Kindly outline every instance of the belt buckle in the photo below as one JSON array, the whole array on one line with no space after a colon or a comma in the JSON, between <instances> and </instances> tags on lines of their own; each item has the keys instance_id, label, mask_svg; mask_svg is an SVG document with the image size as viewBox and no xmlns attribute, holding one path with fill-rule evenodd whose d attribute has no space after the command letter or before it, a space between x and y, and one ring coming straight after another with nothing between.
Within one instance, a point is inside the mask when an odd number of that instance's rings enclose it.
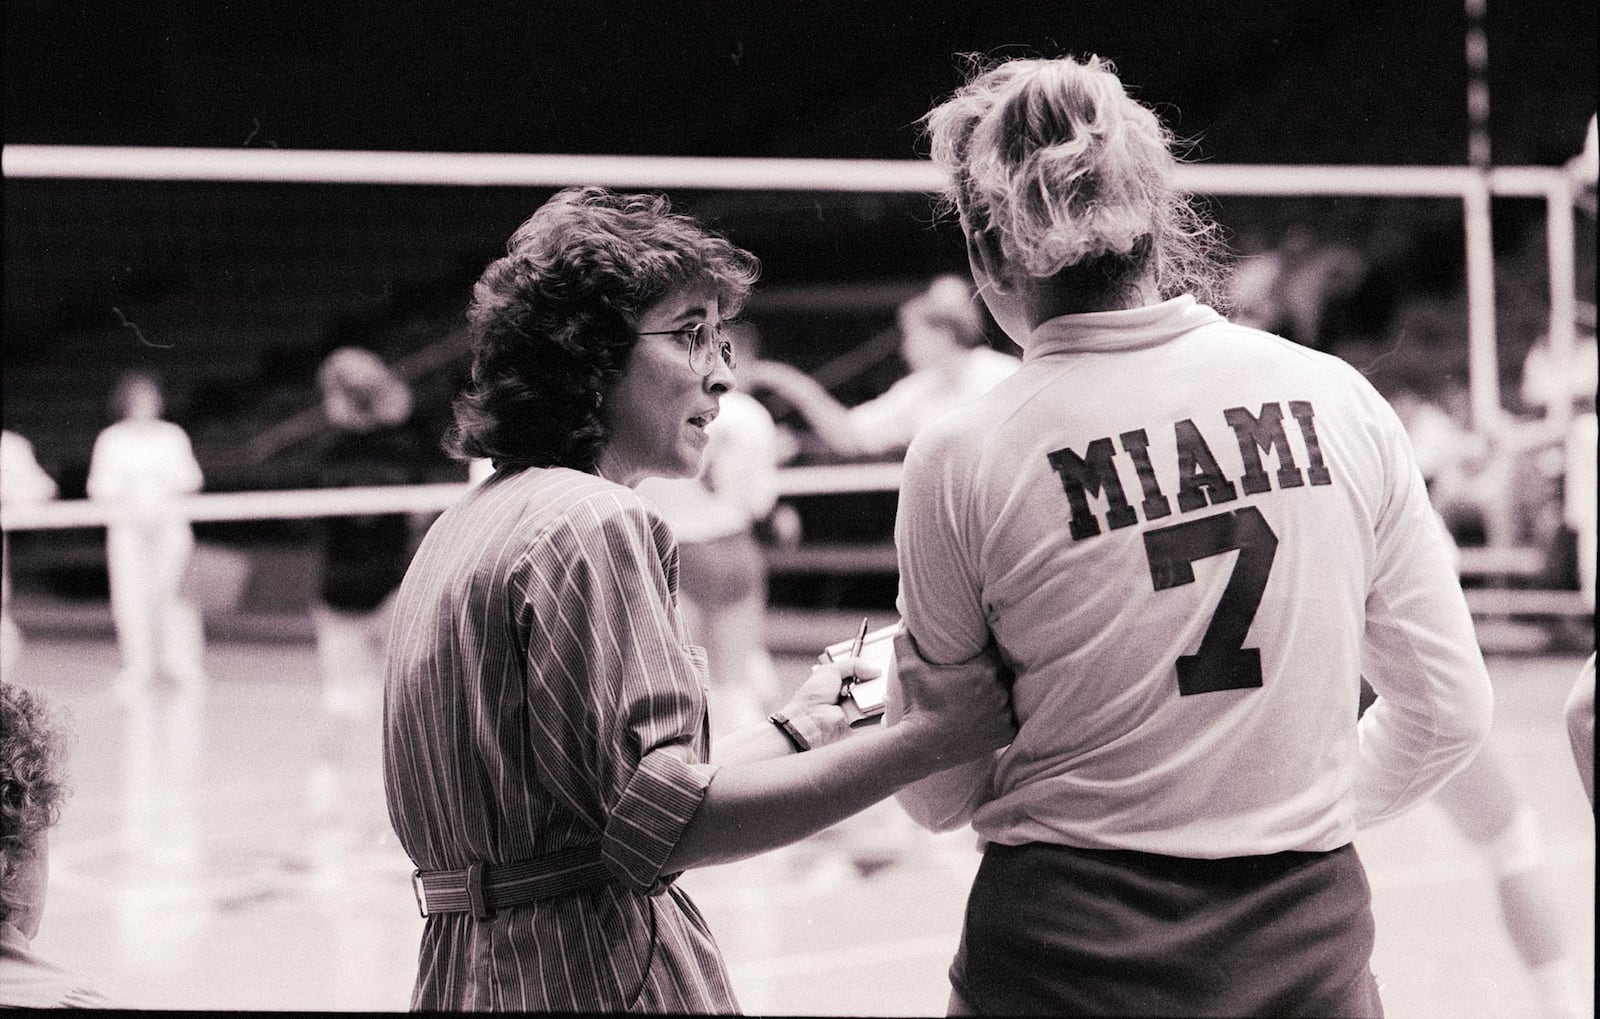
<instances>
[{"instance_id":1,"label":"belt buckle","mask_svg":"<svg viewBox=\"0 0 1600 1019\"><path fill-rule=\"evenodd\" d=\"M426 891L420 875L420 870L414 870L411 876L412 885L420 916L426 919L429 915L426 899Z\"/></svg>"}]
</instances>

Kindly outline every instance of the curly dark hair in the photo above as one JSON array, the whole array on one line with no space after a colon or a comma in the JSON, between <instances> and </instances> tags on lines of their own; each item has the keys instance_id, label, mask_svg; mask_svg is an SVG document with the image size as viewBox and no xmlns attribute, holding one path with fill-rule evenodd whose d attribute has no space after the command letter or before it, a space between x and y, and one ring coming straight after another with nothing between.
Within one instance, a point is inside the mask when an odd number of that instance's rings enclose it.
<instances>
[{"instance_id":1,"label":"curly dark hair","mask_svg":"<svg viewBox=\"0 0 1600 1019\"><path fill-rule=\"evenodd\" d=\"M44 702L26 690L8 682L0 681L0 921L10 920L14 910L32 905L20 899L21 883L14 879L19 868L37 855L47 830L57 821L66 792L60 769L64 756L64 738L55 730Z\"/></svg>"},{"instance_id":2,"label":"curly dark hair","mask_svg":"<svg viewBox=\"0 0 1600 1019\"><path fill-rule=\"evenodd\" d=\"M654 194L617 194L596 186L559 191L515 231L508 243L508 254L488 266L477 283L467 316L474 349L470 382L454 404L455 424L445 445L458 459L487 458L499 467L562 466L593 473L610 434L601 411L603 396L621 375L637 339L634 323L653 304L678 286L707 285L716 290L723 318L733 318L742 307L759 274L759 260L687 215L673 212L668 198Z\"/></svg>"}]
</instances>

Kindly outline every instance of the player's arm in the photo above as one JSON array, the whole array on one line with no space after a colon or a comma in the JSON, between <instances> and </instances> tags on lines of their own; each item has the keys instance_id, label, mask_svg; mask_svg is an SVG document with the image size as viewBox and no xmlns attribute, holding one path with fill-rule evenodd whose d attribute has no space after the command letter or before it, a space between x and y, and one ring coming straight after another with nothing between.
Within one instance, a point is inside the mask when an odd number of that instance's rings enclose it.
<instances>
[{"instance_id":1,"label":"player's arm","mask_svg":"<svg viewBox=\"0 0 1600 1019\"><path fill-rule=\"evenodd\" d=\"M1454 543L1431 505L1399 423L1385 404L1374 412L1384 416L1389 493L1378 512L1374 574L1367 598L1363 674L1380 697L1359 721L1359 760L1354 786L1358 826L1367 827L1394 816L1436 790L1472 759L1489 735L1493 701L1490 683L1456 571Z\"/></svg>"},{"instance_id":2,"label":"player's arm","mask_svg":"<svg viewBox=\"0 0 1600 1019\"><path fill-rule=\"evenodd\" d=\"M901 582L898 606L907 632L895 642L895 669L890 669L885 724L894 724L901 710L901 684L908 675L931 682L959 682L970 673L995 674L1001 667L982 607L980 584L952 506L964 504L964 485L971 473L941 449L937 422L915 441L907 455L896 521L896 541ZM927 777L900 790L895 799L918 824L935 832L953 829L967 823L989 796L998 751Z\"/></svg>"},{"instance_id":3,"label":"player's arm","mask_svg":"<svg viewBox=\"0 0 1600 1019\"><path fill-rule=\"evenodd\" d=\"M895 797L904 810L922 827L937 832L952 830L970 822L975 812L989 798L990 782L998 751L933 774L900 790ZM884 724L894 726L901 716L905 699L901 686L903 674L919 677L920 682L962 681L970 674L981 673L998 677L1004 669L991 648L967 661L951 665L937 665L922 657L912 635L905 633L896 637L894 665L888 672L888 692Z\"/></svg>"}]
</instances>

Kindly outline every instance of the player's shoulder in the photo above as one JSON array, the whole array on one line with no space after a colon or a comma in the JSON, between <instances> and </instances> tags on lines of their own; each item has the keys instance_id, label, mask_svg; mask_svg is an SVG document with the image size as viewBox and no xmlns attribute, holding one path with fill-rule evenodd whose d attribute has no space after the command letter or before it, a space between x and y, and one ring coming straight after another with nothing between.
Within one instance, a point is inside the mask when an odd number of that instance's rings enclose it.
<instances>
[{"instance_id":1,"label":"player's shoulder","mask_svg":"<svg viewBox=\"0 0 1600 1019\"><path fill-rule=\"evenodd\" d=\"M972 349L968 355L967 362L970 372L981 379L998 381L1015 373L1022 366L1022 361L1016 356L985 346Z\"/></svg>"},{"instance_id":2,"label":"player's shoulder","mask_svg":"<svg viewBox=\"0 0 1600 1019\"><path fill-rule=\"evenodd\" d=\"M1288 371L1305 383L1329 394L1344 393L1363 401L1382 400L1381 396L1363 372L1355 364L1332 352L1314 349L1265 330L1224 319L1207 327L1213 336L1241 355L1263 373L1275 368Z\"/></svg>"},{"instance_id":3,"label":"player's shoulder","mask_svg":"<svg viewBox=\"0 0 1600 1019\"><path fill-rule=\"evenodd\" d=\"M1005 422L1015 410L1015 401L998 391L1008 380L1002 381L993 389L969 401L953 406L929 419L917 432L910 442L905 458L907 473L914 473L929 464L939 464L945 473L966 474L981 461L986 451L993 448Z\"/></svg>"}]
</instances>

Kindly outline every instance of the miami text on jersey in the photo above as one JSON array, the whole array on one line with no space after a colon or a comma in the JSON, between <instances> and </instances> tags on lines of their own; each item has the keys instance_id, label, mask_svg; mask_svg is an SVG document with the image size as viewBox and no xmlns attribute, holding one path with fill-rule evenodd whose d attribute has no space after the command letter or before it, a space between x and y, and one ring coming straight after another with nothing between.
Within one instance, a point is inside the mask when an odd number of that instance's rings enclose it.
<instances>
[{"instance_id":1,"label":"miami text on jersey","mask_svg":"<svg viewBox=\"0 0 1600 1019\"><path fill-rule=\"evenodd\" d=\"M1105 526L1114 529L1130 526L1140 519L1156 520L1174 512L1165 491L1175 490L1178 510L1188 512L1236 499L1241 487L1246 495L1271 491L1274 479L1279 489L1332 484L1314 426L1314 410L1310 401L1288 401L1287 407L1296 424L1309 462L1302 472L1285 430L1283 402L1265 403L1255 415L1243 407L1226 408L1221 415L1235 436L1243 467L1237 485L1226 475L1195 422L1187 417L1171 425L1177 449L1175 483L1164 490L1150 455L1150 439L1145 428L1126 431L1116 437L1121 450L1132 463L1143 497L1137 508L1129 502L1118 467L1119 455L1111 437L1095 438L1081 454L1068 446L1048 453L1049 463L1060 479L1071 508L1070 533L1075 541L1102 533L1101 523L1090 503L1090 495L1103 498ZM1275 454L1278 469L1269 474L1263 463L1263 454Z\"/></svg>"}]
</instances>

